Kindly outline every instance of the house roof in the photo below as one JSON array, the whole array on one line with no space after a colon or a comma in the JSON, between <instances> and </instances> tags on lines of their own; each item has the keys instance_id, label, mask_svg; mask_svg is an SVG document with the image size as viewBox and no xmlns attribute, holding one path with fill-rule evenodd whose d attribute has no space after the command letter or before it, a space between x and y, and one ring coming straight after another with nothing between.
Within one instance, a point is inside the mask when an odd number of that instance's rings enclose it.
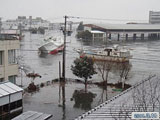
<instances>
[{"instance_id":1,"label":"house roof","mask_svg":"<svg viewBox=\"0 0 160 120\"><path fill-rule=\"evenodd\" d=\"M51 117L53 116L51 114L47 114L34 111L28 111L26 112L25 112L18 116L12 119L13 120L46 120L50 118Z\"/></svg>"},{"instance_id":2,"label":"house roof","mask_svg":"<svg viewBox=\"0 0 160 120\"><path fill-rule=\"evenodd\" d=\"M84 26L95 28L103 29L108 30L159 30L160 32L160 24L108 24L98 23L94 23L92 24L84 24Z\"/></svg>"},{"instance_id":3,"label":"house roof","mask_svg":"<svg viewBox=\"0 0 160 120\"><path fill-rule=\"evenodd\" d=\"M132 96L139 95L143 95L145 94L145 103L147 106L149 111L150 107L152 112L153 105L150 103L149 99L150 100L151 93L153 94L156 90L157 94L155 95L154 93L154 97L153 100L157 99L156 97L160 95L158 91L160 91L160 87L159 84L160 84L159 80L160 79L155 76L150 76L150 77L138 83L126 90L115 96L109 100L108 100L96 107L80 116L76 119L74 120L114 120L118 118L124 118L126 117L130 120L131 113L134 112L135 112L140 109L143 110L143 106L142 108L140 108L142 104L135 101L133 100L137 100ZM155 106L154 107L154 112L160 112L159 109L158 100L156 101L154 101ZM137 98L141 100L141 97ZM139 106L139 108L137 107L135 106ZM137 103L134 103L135 102Z\"/></svg>"},{"instance_id":4,"label":"house roof","mask_svg":"<svg viewBox=\"0 0 160 120\"><path fill-rule=\"evenodd\" d=\"M23 89L14 84L10 82L3 82L5 83L0 83L0 97L6 96L10 94L13 94L18 92L23 91Z\"/></svg>"},{"instance_id":5,"label":"house roof","mask_svg":"<svg viewBox=\"0 0 160 120\"><path fill-rule=\"evenodd\" d=\"M94 31L92 31L90 32L95 34L98 33L106 33L101 31L96 30L92 30Z\"/></svg>"},{"instance_id":6,"label":"house roof","mask_svg":"<svg viewBox=\"0 0 160 120\"><path fill-rule=\"evenodd\" d=\"M1 30L1 34L16 35L20 34L20 30Z\"/></svg>"}]
</instances>

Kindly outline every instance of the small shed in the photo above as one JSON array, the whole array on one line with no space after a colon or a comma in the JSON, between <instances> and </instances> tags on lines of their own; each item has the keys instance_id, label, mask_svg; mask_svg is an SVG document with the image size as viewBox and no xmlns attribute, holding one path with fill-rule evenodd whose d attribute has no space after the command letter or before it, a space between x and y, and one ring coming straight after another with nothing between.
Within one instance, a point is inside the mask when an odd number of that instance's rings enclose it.
<instances>
[{"instance_id":1,"label":"small shed","mask_svg":"<svg viewBox=\"0 0 160 120\"><path fill-rule=\"evenodd\" d=\"M23 108L22 105L23 107L22 103L23 105L22 100L22 95L23 89L14 84L10 82L2 82L4 83L0 83L0 118L5 116L14 112L19 111L21 110L21 112Z\"/></svg>"}]
</instances>

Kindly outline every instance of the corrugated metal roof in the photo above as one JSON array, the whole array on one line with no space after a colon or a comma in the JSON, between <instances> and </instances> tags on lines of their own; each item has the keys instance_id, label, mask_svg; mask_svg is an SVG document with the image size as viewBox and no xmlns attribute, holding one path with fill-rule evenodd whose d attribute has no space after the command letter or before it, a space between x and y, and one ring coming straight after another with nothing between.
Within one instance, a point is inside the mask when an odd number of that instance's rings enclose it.
<instances>
[{"instance_id":1,"label":"corrugated metal roof","mask_svg":"<svg viewBox=\"0 0 160 120\"><path fill-rule=\"evenodd\" d=\"M0 97L1 97L11 94L18 92L23 91L23 89L14 84L10 82L3 82L5 83L0 83Z\"/></svg>"},{"instance_id":2,"label":"corrugated metal roof","mask_svg":"<svg viewBox=\"0 0 160 120\"><path fill-rule=\"evenodd\" d=\"M0 89L2 89L8 92L9 93L14 94L12 93L18 92L8 86L5 85L7 84L1 84L0 87Z\"/></svg>"},{"instance_id":3,"label":"corrugated metal roof","mask_svg":"<svg viewBox=\"0 0 160 120\"><path fill-rule=\"evenodd\" d=\"M15 91L22 91L23 89L14 84L10 82L7 82L4 84L12 88L13 90L13 87Z\"/></svg>"},{"instance_id":4,"label":"corrugated metal roof","mask_svg":"<svg viewBox=\"0 0 160 120\"><path fill-rule=\"evenodd\" d=\"M127 30L158 30L156 29L160 30L160 24L104 24L98 23L95 23L91 24L86 24L87 26L90 25L90 28L92 26L96 27L95 26L110 30L124 30L122 29Z\"/></svg>"},{"instance_id":5,"label":"corrugated metal roof","mask_svg":"<svg viewBox=\"0 0 160 120\"><path fill-rule=\"evenodd\" d=\"M52 116L51 114L47 114L34 111L29 111L25 112L18 116L12 119L13 120L46 120Z\"/></svg>"},{"instance_id":6,"label":"corrugated metal roof","mask_svg":"<svg viewBox=\"0 0 160 120\"><path fill-rule=\"evenodd\" d=\"M94 31L91 31L91 33L106 33L101 31L96 30L92 30Z\"/></svg>"},{"instance_id":7,"label":"corrugated metal roof","mask_svg":"<svg viewBox=\"0 0 160 120\"><path fill-rule=\"evenodd\" d=\"M0 89L0 97L8 95L9 93L2 89Z\"/></svg>"},{"instance_id":8,"label":"corrugated metal roof","mask_svg":"<svg viewBox=\"0 0 160 120\"><path fill-rule=\"evenodd\" d=\"M158 80L155 76L151 76L150 79L148 78L138 83L126 90L115 96L111 99L105 102L89 111L80 116L76 119L74 120L116 120L114 119L120 120L117 118L121 118L123 119L130 120L131 114L133 112L140 109L140 107L138 108L137 106L133 105L134 100L133 95L133 94L137 88L140 89L142 88L146 90L145 94L148 94L146 95L147 97L149 92L150 94L151 90L155 89L157 92L157 96L159 96L158 90L159 92L160 90L160 88L159 83L160 85L159 78ZM153 108L153 106L152 104L147 104L149 102L147 98L145 96L146 100L145 102L147 102L146 104L148 108L148 109ZM160 112L159 109L160 106L158 105L156 106L154 106L154 111L156 112ZM156 84L157 86L156 90L155 88L154 87ZM157 103L155 102L154 104L156 105ZM151 86L153 87L152 89ZM138 102L137 105L139 104ZM151 85L155 85L153 86ZM151 92L153 93L153 91Z\"/></svg>"},{"instance_id":9,"label":"corrugated metal roof","mask_svg":"<svg viewBox=\"0 0 160 120\"><path fill-rule=\"evenodd\" d=\"M20 34L20 32L17 28L17 30L3 30L2 29L1 34Z\"/></svg>"}]
</instances>

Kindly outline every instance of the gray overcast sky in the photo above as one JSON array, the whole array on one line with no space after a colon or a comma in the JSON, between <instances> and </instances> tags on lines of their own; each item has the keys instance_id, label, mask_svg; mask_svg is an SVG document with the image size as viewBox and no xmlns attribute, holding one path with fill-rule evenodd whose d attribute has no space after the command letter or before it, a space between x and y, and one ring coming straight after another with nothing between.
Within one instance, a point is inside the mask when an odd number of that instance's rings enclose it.
<instances>
[{"instance_id":1,"label":"gray overcast sky","mask_svg":"<svg viewBox=\"0 0 160 120\"><path fill-rule=\"evenodd\" d=\"M148 22L149 11L152 10L156 11L160 11L160 0L0 0L0 15L3 19L4 20L9 19L13 19L17 18L17 16L23 15L28 17L29 16L37 17L40 16L46 19L50 20L54 20L53 18L61 17L65 15L79 16L86 17L98 18L111 19L121 19L142 20L147 20Z\"/></svg>"}]
</instances>

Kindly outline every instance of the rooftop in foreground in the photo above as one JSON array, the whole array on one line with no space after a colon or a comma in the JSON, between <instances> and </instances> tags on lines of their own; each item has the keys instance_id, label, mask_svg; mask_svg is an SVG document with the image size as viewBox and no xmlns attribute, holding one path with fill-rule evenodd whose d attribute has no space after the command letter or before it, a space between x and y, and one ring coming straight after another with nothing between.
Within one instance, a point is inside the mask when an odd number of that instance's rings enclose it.
<instances>
[{"instance_id":1,"label":"rooftop in foreground","mask_svg":"<svg viewBox=\"0 0 160 120\"><path fill-rule=\"evenodd\" d=\"M15 94L19 92L22 92L23 90L23 89L12 83L7 81L7 82L0 83L0 98L5 97L10 95Z\"/></svg>"},{"instance_id":2,"label":"rooftop in foreground","mask_svg":"<svg viewBox=\"0 0 160 120\"><path fill-rule=\"evenodd\" d=\"M51 116L52 118L52 115L38 112L34 111L29 111L25 112L18 116L12 119L13 120L46 120L50 118Z\"/></svg>"},{"instance_id":3,"label":"rooftop in foreground","mask_svg":"<svg viewBox=\"0 0 160 120\"><path fill-rule=\"evenodd\" d=\"M118 95L98 106L82 115L77 118L76 120L113 120L121 118L131 119L131 113L134 112L160 112L159 109L160 106L159 105L158 100L156 102L156 99L159 99L160 93L159 94L160 88L160 82L159 78L155 77L156 76L152 76L148 78L139 83L124 91ZM150 103L153 102L154 104L154 106ZM143 106L147 106L146 108ZM142 99L145 98L144 100Z\"/></svg>"}]
</instances>

